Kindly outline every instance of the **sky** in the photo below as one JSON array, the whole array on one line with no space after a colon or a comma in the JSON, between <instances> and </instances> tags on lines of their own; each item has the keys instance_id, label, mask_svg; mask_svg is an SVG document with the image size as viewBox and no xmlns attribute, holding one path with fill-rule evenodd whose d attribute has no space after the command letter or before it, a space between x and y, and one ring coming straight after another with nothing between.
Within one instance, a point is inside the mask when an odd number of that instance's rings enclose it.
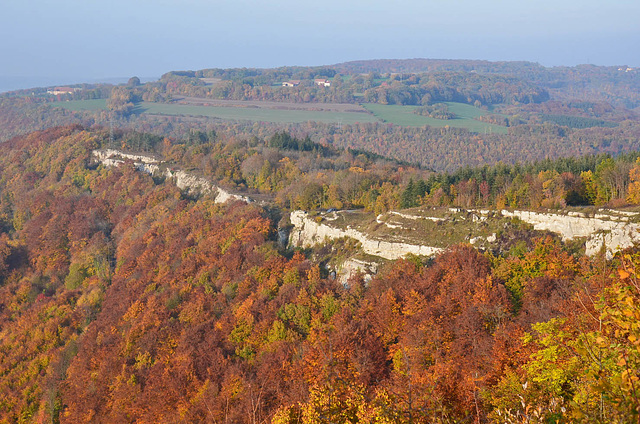
<instances>
[{"instance_id":1,"label":"sky","mask_svg":"<svg viewBox=\"0 0 640 424\"><path fill-rule=\"evenodd\" d=\"M320 1L292 0L23 0L0 0L0 78L7 84L25 84L29 81L88 82L117 77L158 77L169 70L239 67L274 67L288 65L324 65L353 60L418 58L508 60L528 60L551 66L584 64L640 66L640 0L418 0L324 0Z\"/></svg>"}]
</instances>

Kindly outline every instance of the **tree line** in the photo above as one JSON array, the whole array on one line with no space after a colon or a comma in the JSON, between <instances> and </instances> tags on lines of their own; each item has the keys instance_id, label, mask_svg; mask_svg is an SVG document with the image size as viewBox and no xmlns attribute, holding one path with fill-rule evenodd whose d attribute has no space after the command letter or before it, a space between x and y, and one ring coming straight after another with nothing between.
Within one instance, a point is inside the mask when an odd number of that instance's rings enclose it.
<instances>
[{"instance_id":1,"label":"tree line","mask_svg":"<svg viewBox=\"0 0 640 424\"><path fill-rule=\"evenodd\" d=\"M440 173L351 149L344 150L312 142L308 136L296 136L284 131L248 139L220 133L208 133L191 130L186 137L175 141L133 132L116 132L116 145L126 150L139 151L141 146L150 146L141 150L154 152L187 169L197 169L209 178L239 190L273 195L278 206L285 209L360 208L380 213L393 209L421 206L444 206L496 208L563 208L567 206L591 206L637 204L638 150L615 156L604 154L543 160L527 163L486 165L481 167L465 167L451 173Z\"/></svg>"}]
</instances>

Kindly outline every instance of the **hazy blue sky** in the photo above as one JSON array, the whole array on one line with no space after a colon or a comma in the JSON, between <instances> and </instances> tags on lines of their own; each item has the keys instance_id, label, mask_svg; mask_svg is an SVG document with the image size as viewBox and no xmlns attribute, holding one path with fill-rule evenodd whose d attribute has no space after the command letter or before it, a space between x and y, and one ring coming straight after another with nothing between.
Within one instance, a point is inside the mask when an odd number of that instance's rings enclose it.
<instances>
[{"instance_id":1,"label":"hazy blue sky","mask_svg":"<svg viewBox=\"0 0 640 424\"><path fill-rule=\"evenodd\" d=\"M380 1L376 0L270 1L242 0L225 1L203 0L0 0L0 77L48 77L87 80L106 77L157 76L169 70L217 67L272 67L284 65L319 65L359 59L390 58L454 58L537 61L547 66L585 64L640 66L640 0L418 0Z\"/></svg>"}]
</instances>

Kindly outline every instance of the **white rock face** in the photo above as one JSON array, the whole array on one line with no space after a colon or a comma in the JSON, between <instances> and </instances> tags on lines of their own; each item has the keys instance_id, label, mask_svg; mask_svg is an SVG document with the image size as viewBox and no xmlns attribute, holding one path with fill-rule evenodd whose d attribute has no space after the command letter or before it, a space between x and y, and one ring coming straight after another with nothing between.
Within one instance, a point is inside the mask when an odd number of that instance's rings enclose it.
<instances>
[{"instance_id":1,"label":"white rock face","mask_svg":"<svg viewBox=\"0 0 640 424\"><path fill-rule=\"evenodd\" d=\"M178 188L185 191L198 193L215 195L215 203L222 203L232 200L239 200L247 203L251 203L252 199L241 195L233 194L215 185L208 180L188 173L182 170L173 170L166 168L163 173L159 165L163 162L147 156L127 154L113 149L93 151L93 156L100 162L106 166L119 166L125 163L124 159L130 160L134 161L133 165L139 171L154 175L161 175L168 179L173 180ZM114 156L123 159L113 159Z\"/></svg>"},{"instance_id":2,"label":"white rock face","mask_svg":"<svg viewBox=\"0 0 640 424\"><path fill-rule=\"evenodd\" d=\"M640 241L640 225L629 222L629 216L635 215L628 212L614 211L619 216L596 213L592 219L576 212L564 215L549 213L540 213L525 211L512 211L502 210L502 216L517 217L523 221L533 225L535 230L546 230L559 234L563 240L570 240L577 237L587 237L586 248L586 255L592 256L600 252L604 247L607 258L612 258L615 252L632 246Z\"/></svg>"},{"instance_id":3,"label":"white rock face","mask_svg":"<svg viewBox=\"0 0 640 424\"><path fill-rule=\"evenodd\" d=\"M626 227L613 230L608 233L604 233L594 234L586 243L586 253L589 257L595 255L601 251L604 246L607 259L611 259L615 252L632 246L636 243L640 243L640 231L637 225L631 225L631 224Z\"/></svg>"},{"instance_id":4,"label":"white rock face","mask_svg":"<svg viewBox=\"0 0 640 424\"><path fill-rule=\"evenodd\" d=\"M402 213L395 211L389 211L389 214L396 215L406 219L417 220L421 219L430 220L435 222L440 221L444 221L445 219L446 218L434 217L426 217L414 215L410 215ZM379 215L380 218L383 215Z\"/></svg>"},{"instance_id":5,"label":"white rock face","mask_svg":"<svg viewBox=\"0 0 640 424\"><path fill-rule=\"evenodd\" d=\"M153 175L159 174L160 172L160 168L158 165L145 163L134 163L134 165L138 171L144 172ZM105 165L108 166L105 160L101 162ZM119 161L117 162L124 163L124 161L123 161ZM107 161L109 160L111 159L107 159Z\"/></svg>"},{"instance_id":6,"label":"white rock face","mask_svg":"<svg viewBox=\"0 0 640 424\"><path fill-rule=\"evenodd\" d=\"M290 235L290 243L295 246L309 247L322 242L326 239L335 239L345 237L350 237L360 242L364 253L381 257L390 260L397 259L410 253L416 255L431 256L443 251L443 249L435 247L423 245L415 245L404 243L397 243L373 239L354 229L349 228L345 230L328 226L328 225L317 222L308 216L306 212L300 210L291 212L290 220L294 227Z\"/></svg>"},{"instance_id":7,"label":"white rock face","mask_svg":"<svg viewBox=\"0 0 640 424\"><path fill-rule=\"evenodd\" d=\"M514 211L502 210L502 215L509 217L517 217L523 221L533 225L535 230L545 230L558 233L563 240L568 240L578 237L588 237L597 232L602 231L609 231L620 230L630 225L627 218L618 218L608 215L599 214L592 218L581 216L576 216L576 214L564 215L549 213L541 213L526 211Z\"/></svg>"},{"instance_id":8,"label":"white rock face","mask_svg":"<svg viewBox=\"0 0 640 424\"><path fill-rule=\"evenodd\" d=\"M116 167L121 165L125 163L123 160L113 159L108 158L103 160L102 161L102 162L105 166L110 167Z\"/></svg>"},{"instance_id":9,"label":"white rock face","mask_svg":"<svg viewBox=\"0 0 640 424\"><path fill-rule=\"evenodd\" d=\"M367 282L371 280L372 276L376 274L378 269L378 264L374 262L369 262L354 258L350 258L342 263L338 270L338 281L345 286L350 278L358 273L364 273L364 281Z\"/></svg>"},{"instance_id":10,"label":"white rock face","mask_svg":"<svg viewBox=\"0 0 640 424\"><path fill-rule=\"evenodd\" d=\"M517 218L534 226L535 230L544 230L556 233L565 241L580 237L586 238L586 254L590 256L597 255L603 248L608 259L618 251L632 246L636 243L640 243L640 224L629 222L630 212L608 211L612 214L597 214L592 218L578 212L572 212L566 215L562 214L501 210L503 216ZM386 241L373 239L363 233L351 228L344 230L314 221L303 211L293 211L291 215L291 221L294 226L290 238L290 243L297 246L308 247L324 241L325 238L332 239L343 237L350 237L359 241L365 253L392 260L403 256L409 253L428 256L440 253L444 249L428 246ZM492 211L479 210L480 218L483 218ZM496 241L496 235L494 234L486 238L489 243ZM472 238L469 243L477 244L482 238ZM377 222L388 224L378 215ZM403 214L403 218L409 218Z\"/></svg>"},{"instance_id":11,"label":"white rock face","mask_svg":"<svg viewBox=\"0 0 640 424\"><path fill-rule=\"evenodd\" d=\"M626 211L604 210L590 218L579 212L570 212L565 215L560 214L525 211L515 211L501 210L503 216L517 218L534 226L535 230L544 230L556 233L564 240L570 240L580 236L586 238L586 254L592 256L605 249L606 257L611 258L615 252L640 242L640 225L629 221L636 213ZM359 241L365 253L392 260L399 258L409 253L417 255L432 256L444 250L431 246L376 240L354 229L344 230L320 223L308 217L305 211L293 211L291 215L291 221L294 226L290 236L290 244L298 246L309 247L327 239L350 237ZM119 166L130 160L139 171L154 175L161 175L174 181L177 187L182 190L215 195L215 203L223 203L230 200L238 200L250 203L254 201L249 197L231 193L217 186L210 181L183 171L160 167L161 161L149 156L129 154L112 149L95 150L92 155L105 166ZM397 212L389 212L406 219L431 219L435 221L443 220L443 218L418 217ZM484 220L491 211L485 210L476 210L480 217L473 216L474 222ZM376 220L392 228L399 228L403 226L385 222L379 215ZM457 208L449 208L450 212L462 212ZM495 235L486 239L490 242L495 241ZM472 239L471 243L478 242L478 239Z\"/></svg>"},{"instance_id":12,"label":"white rock face","mask_svg":"<svg viewBox=\"0 0 640 424\"><path fill-rule=\"evenodd\" d=\"M144 163L160 163L160 161L154 158L149 156L129 154L113 149L104 149L102 150L97 150L93 151L93 155L98 158L98 160L102 161L111 157L116 156L126 159Z\"/></svg>"}]
</instances>

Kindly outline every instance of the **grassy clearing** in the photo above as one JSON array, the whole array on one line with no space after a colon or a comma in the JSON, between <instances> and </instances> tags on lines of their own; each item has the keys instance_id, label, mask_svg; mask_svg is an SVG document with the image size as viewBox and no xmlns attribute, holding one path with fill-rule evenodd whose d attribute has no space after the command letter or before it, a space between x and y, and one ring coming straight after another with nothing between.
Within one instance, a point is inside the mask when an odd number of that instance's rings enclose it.
<instances>
[{"instance_id":1,"label":"grassy clearing","mask_svg":"<svg viewBox=\"0 0 640 424\"><path fill-rule=\"evenodd\" d=\"M220 78L207 78L203 77L199 79L204 82L207 85L213 86L221 82L223 80Z\"/></svg>"},{"instance_id":2,"label":"grassy clearing","mask_svg":"<svg viewBox=\"0 0 640 424\"><path fill-rule=\"evenodd\" d=\"M134 113L139 114L150 114L174 116L184 116L216 118L226 120L245 120L263 122L286 123L303 123L311 121L329 123L341 123L348 124L374 122L378 119L367 113L327 111L286 110L252 107L245 107L204 106L142 102L137 104ZM96 100L73 101L56 103L55 105L73 111L93 111L106 109L106 99Z\"/></svg>"},{"instance_id":3,"label":"grassy clearing","mask_svg":"<svg viewBox=\"0 0 640 424\"><path fill-rule=\"evenodd\" d=\"M231 100L213 99L193 97L173 96L174 104L196 106L219 107L230 107L259 108L281 110L304 110L314 112L345 112L368 113L361 105L348 103L310 103L284 102L268 101L246 100Z\"/></svg>"},{"instance_id":4,"label":"grassy clearing","mask_svg":"<svg viewBox=\"0 0 640 424\"><path fill-rule=\"evenodd\" d=\"M352 124L358 122L373 122L377 119L366 113L292 110L281 110L261 108L248 108L182 105L155 103L143 102L140 106L141 113L169 115L202 116L230 120L244 120L281 123L302 123L312 121L319 122Z\"/></svg>"},{"instance_id":5,"label":"grassy clearing","mask_svg":"<svg viewBox=\"0 0 640 424\"><path fill-rule=\"evenodd\" d=\"M402 211L398 214L390 212L377 217L372 212L358 211L341 211L334 214L330 213L321 215L323 223L332 227L343 229L352 228L362 232L374 239L446 248L459 243L469 243L474 237L478 239L477 247L488 246L486 239L495 234L500 234L513 220L495 213L488 217L483 217L477 213L467 211L444 208L415 208Z\"/></svg>"},{"instance_id":6,"label":"grassy clearing","mask_svg":"<svg viewBox=\"0 0 640 424\"><path fill-rule=\"evenodd\" d=\"M193 104L175 104L142 102L137 104L134 113L139 114L147 114L214 118L226 120L242 120L279 123L303 123L311 121L327 123L340 123L347 124L376 122L380 120L402 126L413 126L420 127L426 125L439 128L450 127L465 128L476 133L492 132L504 134L507 128L474 120L473 118L487 114L484 110L466 104L447 102L450 111L456 115L457 119L443 120L418 115L413 113L417 106L403 106L372 104L363 104L364 108L374 114L345 111L339 111L286 110L267 107L251 107L209 106ZM54 105L73 111L87 111L106 110L106 99L86 100L54 103Z\"/></svg>"},{"instance_id":7,"label":"grassy clearing","mask_svg":"<svg viewBox=\"0 0 640 424\"><path fill-rule=\"evenodd\" d=\"M418 106L406 106L371 104L363 104L363 106L377 117L385 122L389 122L396 125L420 127L426 125L438 128L450 127L463 128L467 129L472 132L482 133L489 132L503 134L507 134L507 128L497 125L481 122L474 119L474 118L488 114L488 112L470 105L452 102L445 102L448 106L450 112L454 113L457 117L456 119L442 120L415 114L414 111Z\"/></svg>"}]
</instances>

